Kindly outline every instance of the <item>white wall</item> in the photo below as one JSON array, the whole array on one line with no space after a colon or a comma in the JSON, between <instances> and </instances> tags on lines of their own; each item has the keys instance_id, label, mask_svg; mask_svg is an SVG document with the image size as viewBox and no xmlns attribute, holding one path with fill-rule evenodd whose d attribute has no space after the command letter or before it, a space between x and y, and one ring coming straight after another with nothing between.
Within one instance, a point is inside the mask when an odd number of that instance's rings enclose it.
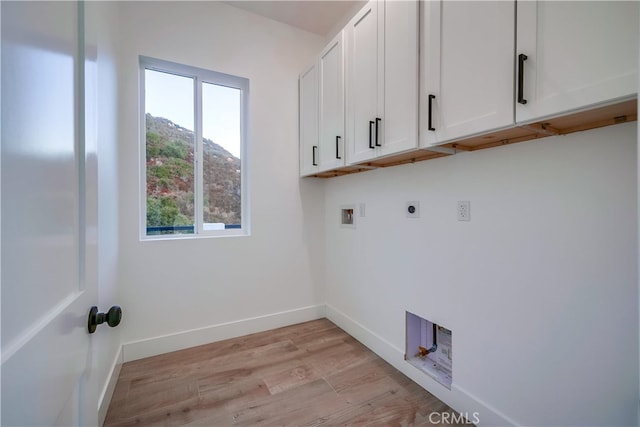
<instances>
[{"instance_id":1,"label":"white wall","mask_svg":"<svg viewBox=\"0 0 640 427\"><path fill-rule=\"evenodd\" d=\"M297 73L323 46L322 38L216 2L129 2L120 4L121 64L117 72L121 87L119 100L118 197L111 199L121 218L102 227L118 234L120 299L124 310L122 338L130 359L219 338L210 327L222 324L230 335L246 332L239 324L246 319L294 311L306 316L327 301L328 315L439 397L463 411L480 410L481 424L590 425L636 424L638 400L638 277L636 129L635 123L321 181L297 178ZM252 237L148 242L139 242L138 141L138 54L249 77L251 84L250 170ZM403 363L405 309L451 328L454 334L454 385L450 392ZM337 226L340 204L366 203L366 217L359 219L356 231ZM455 201L471 200L472 222L462 223L455 220ZM404 217L404 203L409 200L421 201L421 219L409 220ZM275 316L283 321L297 316ZM274 324L263 321L264 330ZM106 256L104 266L114 259Z\"/></svg>"},{"instance_id":2,"label":"white wall","mask_svg":"<svg viewBox=\"0 0 640 427\"><path fill-rule=\"evenodd\" d=\"M435 394L462 411L479 411L480 425L515 423L519 425L637 425L638 385L638 281L636 123L590 131L352 175L327 180L325 198L327 314ZM405 343L405 311L410 311L453 330L453 388L450 392L402 361ZM366 217L357 219L357 230L338 227L340 204L366 203ZM456 221L457 200L471 201L471 222ZM420 200L421 218L405 219L405 201Z\"/></svg>"},{"instance_id":3,"label":"white wall","mask_svg":"<svg viewBox=\"0 0 640 427\"><path fill-rule=\"evenodd\" d=\"M308 182L300 185L298 180L297 73L322 47L322 38L249 13L220 2L125 2L120 5L121 64L119 76L122 85L119 103L121 125L119 155L119 212L120 282L124 316L122 328L125 360L218 339L227 335L238 335L254 329L268 329L282 322L321 316L323 249L322 242L323 212L322 183ZM251 237L194 239L167 241L139 241L139 191L138 54L246 77L250 80L249 178L252 233ZM271 315L267 320L254 320L248 328L234 327L236 321ZM215 325L220 325L225 330L219 335Z\"/></svg>"}]
</instances>

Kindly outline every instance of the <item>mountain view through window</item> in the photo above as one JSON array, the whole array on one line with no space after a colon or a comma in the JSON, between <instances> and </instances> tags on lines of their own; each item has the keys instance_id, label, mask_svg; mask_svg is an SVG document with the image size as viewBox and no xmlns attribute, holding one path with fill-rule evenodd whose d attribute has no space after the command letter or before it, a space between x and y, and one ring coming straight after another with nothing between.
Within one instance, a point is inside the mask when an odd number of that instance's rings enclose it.
<instances>
[{"instance_id":1,"label":"mountain view through window","mask_svg":"<svg viewBox=\"0 0 640 427\"><path fill-rule=\"evenodd\" d=\"M203 231L222 230L242 227L242 209L240 141L240 115L241 93L239 89L204 82L200 82L200 108L194 108L195 103L194 78L153 70L145 69L145 126L146 130L145 153L146 177L146 235L189 234L198 232L198 217ZM197 141L199 117L196 111L200 112L201 145Z\"/></svg>"},{"instance_id":2,"label":"mountain view through window","mask_svg":"<svg viewBox=\"0 0 640 427\"><path fill-rule=\"evenodd\" d=\"M153 116L147 113L146 118L147 207L147 228L159 228L157 234L179 231L185 233L192 233L194 222L194 132L167 119ZM209 224L241 224L241 187L240 172L241 164L239 159L211 140L203 139L203 151L204 215L205 226Z\"/></svg>"}]
</instances>

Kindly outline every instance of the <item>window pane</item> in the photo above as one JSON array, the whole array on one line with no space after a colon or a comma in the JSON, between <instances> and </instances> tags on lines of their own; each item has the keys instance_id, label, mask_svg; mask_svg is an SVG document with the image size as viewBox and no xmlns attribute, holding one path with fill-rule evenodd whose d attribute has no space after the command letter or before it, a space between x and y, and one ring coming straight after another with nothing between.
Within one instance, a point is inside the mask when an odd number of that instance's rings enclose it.
<instances>
[{"instance_id":1,"label":"window pane","mask_svg":"<svg viewBox=\"0 0 640 427\"><path fill-rule=\"evenodd\" d=\"M209 83L203 83L202 94L203 124L203 221L205 230L211 230L229 228L239 228L241 223L241 149L241 112L240 108L241 94L239 89L226 87Z\"/></svg>"},{"instance_id":2,"label":"window pane","mask_svg":"<svg viewBox=\"0 0 640 427\"><path fill-rule=\"evenodd\" d=\"M191 78L145 69L146 156L147 212L146 222L147 226L147 235L170 234L194 234L194 82Z\"/></svg>"}]
</instances>

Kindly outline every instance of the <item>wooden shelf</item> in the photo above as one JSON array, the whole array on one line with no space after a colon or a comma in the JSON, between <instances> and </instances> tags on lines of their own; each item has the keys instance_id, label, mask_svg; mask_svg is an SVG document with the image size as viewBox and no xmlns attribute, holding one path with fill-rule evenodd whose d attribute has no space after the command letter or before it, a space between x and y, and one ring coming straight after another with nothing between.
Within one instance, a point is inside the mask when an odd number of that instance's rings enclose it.
<instances>
[{"instance_id":1,"label":"wooden shelf","mask_svg":"<svg viewBox=\"0 0 640 427\"><path fill-rule=\"evenodd\" d=\"M345 167L335 170L319 173L311 176L321 178L328 178L367 171L374 169L424 161L451 155L457 152L474 151L512 144L551 136L562 135L609 126L622 123L637 121L637 99L625 101L573 113L528 124L518 125L510 128L449 143L430 149L418 149Z\"/></svg>"}]
</instances>

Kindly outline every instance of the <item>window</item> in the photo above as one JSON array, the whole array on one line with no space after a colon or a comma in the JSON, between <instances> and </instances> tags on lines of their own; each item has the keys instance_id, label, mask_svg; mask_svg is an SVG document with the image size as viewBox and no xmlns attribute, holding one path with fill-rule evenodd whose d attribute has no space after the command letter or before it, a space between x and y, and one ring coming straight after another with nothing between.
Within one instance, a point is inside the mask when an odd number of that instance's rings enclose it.
<instances>
[{"instance_id":1,"label":"window","mask_svg":"<svg viewBox=\"0 0 640 427\"><path fill-rule=\"evenodd\" d=\"M249 231L246 176L246 136L249 81L244 78L141 56L140 61L141 97L141 160L142 164L141 195L141 238L146 239L191 235L247 235Z\"/></svg>"}]
</instances>

